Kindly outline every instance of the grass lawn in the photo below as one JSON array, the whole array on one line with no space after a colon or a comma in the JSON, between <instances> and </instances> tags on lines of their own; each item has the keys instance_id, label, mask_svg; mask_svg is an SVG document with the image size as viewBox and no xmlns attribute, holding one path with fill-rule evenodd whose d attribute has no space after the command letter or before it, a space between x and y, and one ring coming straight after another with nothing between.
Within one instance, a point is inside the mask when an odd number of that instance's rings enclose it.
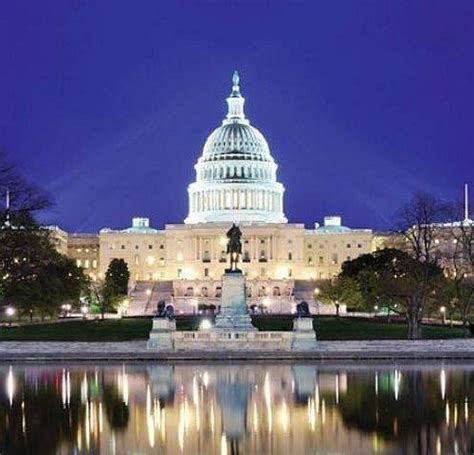
<instances>
[{"instance_id":1,"label":"grass lawn","mask_svg":"<svg viewBox=\"0 0 474 455\"><path fill-rule=\"evenodd\" d=\"M152 323L150 318L130 318L129 319L96 321L82 321L82 320L30 325L0 329L0 341L122 341L138 339L147 339ZM338 320L333 317L315 318L315 325L318 339L327 340L398 339L406 339L406 328L405 324L395 323L373 322L369 320L358 320L350 318L342 318ZM254 324L261 330L291 330L292 322L290 317L264 317L254 317ZM458 338L463 337L463 331L459 328L435 326L424 326L423 331L423 338ZM177 320L177 330L192 330L197 328L199 322L197 318L181 318Z\"/></svg>"}]
</instances>

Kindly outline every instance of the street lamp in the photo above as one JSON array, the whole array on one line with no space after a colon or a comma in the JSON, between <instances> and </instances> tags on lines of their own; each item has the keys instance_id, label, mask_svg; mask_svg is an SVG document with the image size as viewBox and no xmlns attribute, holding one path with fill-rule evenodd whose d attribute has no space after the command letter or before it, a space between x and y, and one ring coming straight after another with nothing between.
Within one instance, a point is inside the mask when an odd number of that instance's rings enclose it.
<instances>
[{"instance_id":1,"label":"street lamp","mask_svg":"<svg viewBox=\"0 0 474 455\"><path fill-rule=\"evenodd\" d=\"M6 310L6 314L9 319L9 325L11 328L12 324L12 320L13 316L15 313L15 309L12 307L7 307Z\"/></svg>"},{"instance_id":2,"label":"street lamp","mask_svg":"<svg viewBox=\"0 0 474 455\"><path fill-rule=\"evenodd\" d=\"M439 312L440 310L440 312L442 316L442 322L444 326L446 322L446 308L445 306L441 306Z\"/></svg>"},{"instance_id":3,"label":"street lamp","mask_svg":"<svg viewBox=\"0 0 474 455\"><path fill-rule=\"evenodd\" d=\"M88 311L89 311L88 307L84 305L84 306L81 307L81 311L83 315L83 319L86 319Z\"/></svg>"}]
</instances>

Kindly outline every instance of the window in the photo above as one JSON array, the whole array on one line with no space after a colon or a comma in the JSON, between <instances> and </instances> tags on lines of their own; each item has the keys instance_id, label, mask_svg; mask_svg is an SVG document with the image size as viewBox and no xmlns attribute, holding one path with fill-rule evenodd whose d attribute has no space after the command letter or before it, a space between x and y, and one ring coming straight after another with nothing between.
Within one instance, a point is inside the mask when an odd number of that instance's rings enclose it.
<instances>
[{"instance_id":1,"label":"window","mask_svg":"<svg viewBox=\"0 0 474 455\"><path fill-rule=\"evenodd\" d=\"M125 250L125 246L123 243L121 246L122 251L123 250Z\"/></svg>"},{"instance_id":2,"label":"window","mask_svg":"<svg viewBox=\"0 0 474 455\"><path fill-rule=\"evenodd\" d=\"M349 243L345 246L347 246L347 248L351 248L351 244Z\"/></svg>"},{"instance_id":3,"label":"window","mask_svg":"<svg viewBox=\"0 0 474 455\"><path fill-rule=\"evenodd\" d=\"M192 287L188 287L186 291L185 296L189 297L193 297L194 295L194 288Z\"/></svg>"},{"instance_id":4,"label":"window","mask_svg":"<svg viewBox=\"0 0 474 455\"><path fill-rule=\"evenodd\" d=\"M292 239L288 239L288 244L292 244Z\"/></svg>"},{"instance_id":5,"label":"window","mask_svg":"<svg viewBox=\"0 0 474 455\"><path fill-rule=\"evenodd\" d=\"M179 268L177 270L177 277L180 278L182 277L182 270L183 269Z\"/></svg>"},{"instance_id":6,"label":"window","mask_svg":"<svg viewBox=\"0 0 474 455\"><path fill-rule=\"evenodd\" d=\"M76 250L78 253L82 252L82 249L81 248L77 248Z\"/></svg>"},{"instance_id":7,"label":"window","mask_svg":"<svg viewBox=\"0 0 474 455\"><path fill-rule=\"evenodd\" d=\"M139 255L135 255L135 265L139 265Z\"/></svg>"},{"instance_id":8,"label":"window","mask_svg":"<svg viewBox=\"0 0 474 455\"><path fill-rule=\"evenodd\" d=\"M277 286L276 285L273 289L273 296L275 296L276 297L281 295L280 288Z\"/></svg>"},{"instance_id":9,"label":"window","mask_svg":"<svg viewBox=\"0 0 474 455\"><path fill-rule=\"evenodd\" d=\"M288 252L288 260L291 261L292 261L293 255L292 257L292 252Z\"/></svg>"},{"instance_id":10,"label":"window","mask_svg":"<svg viewBox=\"0 0 474 455\"><path fill-rule=\"evenodd\" d=\"M148 248L149 250L153 249L153 245L148 245Z\"/></svg>"},{"instance_id":11,"label":"window","mask_svg":"<svg viewBox=\"0 0 474 455\"><path fill-rule=\"evenodd\" d=\"M97 268L97 260L94 259L92 262L92 268L95 268L93 269Z\"/></svg>"},{"instance_id":12,"label":"window","mask_svg":"<svg viewBox=\"0 0 474 455\"><path fill-rule=\"evenodd\" d=\"M209 277L209 268L204 268L204 277Z\"/></svg>"},{"instance_id":13,"label":"window","mask_svg":"<svg viewBox=\"0 0 474 455\"><path fill-rule=\"evenodd\" d=\"M362 244L360 243L358 243L357 246L357 248L360 248L358 249L362 248Z\"/></svg>"},{"instance_id":14,"label":"window","mask_svg":"<svg viewBox=\"0 0 474 455\"><path fill-rule=\"evenodd\" d=\"M351 260L351 256L347 256L346 259L348 261L350 261Z\"/></svg>"},{"instance_id":15,"label":"window","mask_svg":"<svg viewBox=\"0 0 474 455\"><path fill-rule=\"evenodd\" d=\"M218 286L217 288L216 286L215 296L216 298L220 298L222 294L222 290L220 286Z\"/></svg>"},{"instance_id":16,"label":"window","mask_svg":"<svg viewBox=\"0 0 474 455\"><path fill-rule=\"evenodd\" d=\"M259 286L258 296L260 297L264 297L266 294L266 290L265 286L261 286L260 288Z\"/></svg>"},{"instance_id":17,"label":"window","mask_svg":"<svg viewBox=\"0 0 474 455\"><path fill-rule=\"evenodd\" d=\"M201 290L201 297L208 297L208 288L206 287L202 287Z\"/></svg>"},{"instance_id":18,"label":"window","mask_svg":"<svg viewBox=\"0 0 474 455\"><path fill-rule=\"evenodd\" d=\"M162 249L164 249L164 245L162 244L160 244L159 248Z\"/></svg>"},{"instance_id":19,"label":"window","mask_svg":"<svg viewBox=\"0 0 474 455\"><path fill-rule=\"evenodd\" d=\"M76 265L77 267L81 267L82 265L82 261L79 259L76 260Z\"/></svg>"},{"instance_id":20,"label":"window","mask_svg":"<svg viewBox=\"0 0 474 455\"><path fill-rule=\"evenodd\" d=\"M308 244L308 249L312 249L312 244Z\"/></svg>"},{"instance_id":21,"label":"window","mask_svg":"<svg viewBox=\"0 0 474 455\"><path fill-rule=\"evenodd\" d=\"M139 245L135 245L135 249L138 250L139 249Z\"/></svg>"},{"instance_id":22,"label":"window","mask_svg":"<svg viewBox=\"0 0 474 455\"><path fill-rule=\"evenodd\" d=\"M87 258L84 262L84 268L87 268L85 269L89 268L89 266L90 264L88 259Z\"/></svg>"},{"instance_id":23,"label":"window","mask_svg":"<svg viewBox=\"0 0 474 455\"><path fill-rule=\"evenodd\" d=\"M261 244L265 244L265 239L261 239L260 242Z\"/></svg>"},{"instance_id":24,"label":"window","mask_svg":"<svg viewBox=\"0 0 474 455\"><path fill-rule=\"evenodd\" d=\"M211 260L210 256L210 252L206 250L206 251L203 252L203 259L202 257L203 262L210 262Z\"/></svg>"},{"instance_id":25,"label":"window","mask_svg":"<svg viewBox=\"0 0 474 455\"><path fill-rule=\"evenodd\" d=\"M313 265L313 257L312 256L308 257L308 258L307 262L309 266Z\"/></svg>"},{"instance_id":26,"label":"window","mask_svg":"<svg viewBox=\"0 0 474 455\"><path fill-rule=\"evenodd\" d=\"M288 270L288 277L291 278L292 276L292 270L290 267Z\"/></svg>"},{"instance_id":27,"label":"window","mask_svg":"<svg viewBox=\"0 0 474 455\"><path fill-rule=\"evenodd\" d=\"M323 256L319 256L318 260L319 264L323 264L324 262L324 258Z\"/></svg>"}]
</instances>

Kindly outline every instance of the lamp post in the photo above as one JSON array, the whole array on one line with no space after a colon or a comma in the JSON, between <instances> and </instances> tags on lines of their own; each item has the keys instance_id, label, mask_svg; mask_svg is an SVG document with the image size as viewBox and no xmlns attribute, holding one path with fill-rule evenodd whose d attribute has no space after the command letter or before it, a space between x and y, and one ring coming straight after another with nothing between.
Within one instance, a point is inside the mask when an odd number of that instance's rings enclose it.
<instances>
[{"instance_id":1,"label":"lamp post","mask_svg":"<svg viewBox=\"0 0 474 455\"><path fill-rule=\"evenodd\" d=\"M445 325L446 323L446 308L445 306L441 306L439 312L440 310L440 312L442 316L442 324Z\"/></svg>"},{"instance_id":2,"label":"lamp post","mask_svg":"<svg viewBox=\"0 0 474 455\"><path fill-rule=\"evenodd\" d=\"M83 319L86 319L87 317L88 311L89 311L88 307L84 305L84 306L81 307L81 311L83 315Z\"/></svg>"},{"instance_id":3,"label":"lamp post","mask_svg":"<svg viewBox=\"0 0 474 455\"><path fill-rule=\"evenodd\" d=\"M12 307L7 307L6 312L7 317L8 317L9 322L8 324L10 328L12 325L12 320L13 316L15 313L15 309Z\"/></svg>"}]
</instances>

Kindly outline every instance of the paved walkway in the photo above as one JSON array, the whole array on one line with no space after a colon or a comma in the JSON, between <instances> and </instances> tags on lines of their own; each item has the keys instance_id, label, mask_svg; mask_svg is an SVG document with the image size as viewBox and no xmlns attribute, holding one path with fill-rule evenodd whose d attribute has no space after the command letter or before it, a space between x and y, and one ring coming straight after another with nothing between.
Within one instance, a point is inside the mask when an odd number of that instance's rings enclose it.
<instances>
[{"instance_id":1,"label":"paved walkway","mask_svg":"<svg viewBox=\"0 0 474 455\"><path fill-rule=\"evenodd\" d=\"M293 352L275 351L269 352L215 351L160 352L147 349L145 341L109 342L0 342L0 361L79 360L83 361L132 360L197 360L202 359L217 360L221 359L248 360L273 360L277 359L286 360L304 359L321 360L332 360L345 359L349 360L392 359L464 359L474 361L474 338L468 339L434 340L387 340L365 341L324 341L318 342L318 348L312 351L304 352Z\"/></svg>"}]
</instances>

